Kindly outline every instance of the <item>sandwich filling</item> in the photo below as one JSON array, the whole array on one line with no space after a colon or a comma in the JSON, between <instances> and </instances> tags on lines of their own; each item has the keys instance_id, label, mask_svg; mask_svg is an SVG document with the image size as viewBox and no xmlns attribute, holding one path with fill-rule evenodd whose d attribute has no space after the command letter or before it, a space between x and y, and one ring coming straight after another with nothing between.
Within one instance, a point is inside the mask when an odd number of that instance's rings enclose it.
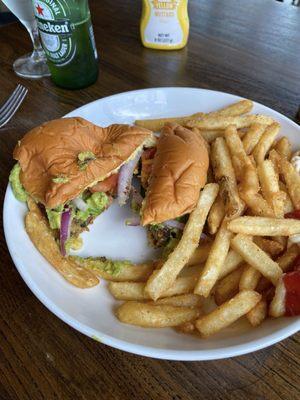
<instances>
[{"instance_id":1,"label":"sandwich filling","mask_svg":"<svg viewBox=\"0 0 300 400\"><path fill-rule=\"evenodd\" d=\"M61 253L65 256L70 248L79 248L81 243L79 236L81 232L88 229L88 225L93 223L94 219L109 207L114 198L123 196L123 202L129 195L127 186L131 187L132 174L128 173L134 162L138 162L140 155L145 147L153 145L155 141L151 131L145 129L127 125L117 124L104 128L95 125L81 118L65 118L60 120L49 121L27 133L14 149L14 157L18 162L12 170L9 178L13 192L18 200L26 201L28 195L35 200L54 231L60 245Z\"/></svg>"},{"instance_id":2,"label":"sandwich filling","mask_svg":"<svg viewBox=\"0 0 300 400\"><path fill-rule=\"evenodd\" d=\"M199 134L176 124L171 124L164 127L157 141L157 145L146 149L141 156L138 174L140 188L133 191L132 196L132 207L140 216L140 220L126 224L146 226L150 244L155 247L165 247L165 254L174 247L180 238L189 214L196 207L201 188L206 184L208 166L209 162L207 144Z\"/></svg>"}]
</instances>

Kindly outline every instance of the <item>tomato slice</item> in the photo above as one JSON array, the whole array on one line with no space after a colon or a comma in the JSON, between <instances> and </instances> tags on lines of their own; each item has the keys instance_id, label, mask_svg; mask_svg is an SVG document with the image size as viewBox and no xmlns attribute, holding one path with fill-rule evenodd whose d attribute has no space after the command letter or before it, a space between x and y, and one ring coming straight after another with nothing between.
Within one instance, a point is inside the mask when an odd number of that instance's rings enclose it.
<instances>
[{"instance_id":1,"label":"tomato slice","mask_svg":"<svg viewBox=\"0 0 300 400\"><path fill-rule=\"evenodd\" d=\"M283 281L286 289L285 306L286 311L285 312L285 316L291 316L300 315L300 271L298 270L283 275Z\"/></svg>"},{"instance_id":2,"label":"tomato slice","mask_svg":"<svg viewBox=\"0 0 300 400\"><path fill-rule=\"evenodd\" d=\"M152 147L145 149L142 156L145 160L149 159L153 159L156 152L156 147Z\"/></svg>"},{"instance_id":3,"label":"tomato slice","mask_svg":"<svg viewBox=\"0 0 300 400\"><path fill-rule=\"evenodd\" d=\"M104 180L89 188L89 190L93 193L97 192L114 193L116 189L118 181L118 174L113 174Z\"/></svg>"},{"instance_id":4,"label":"tomato slice","mask_svg":"<svg viewBox=\"0 0 300 400\"><path fill-rule=\"evenodd\" d=\"M300 219L300 210L293 210L295 211L291 212L285 214L285 218Z\"/></svg>"}]
</instances>

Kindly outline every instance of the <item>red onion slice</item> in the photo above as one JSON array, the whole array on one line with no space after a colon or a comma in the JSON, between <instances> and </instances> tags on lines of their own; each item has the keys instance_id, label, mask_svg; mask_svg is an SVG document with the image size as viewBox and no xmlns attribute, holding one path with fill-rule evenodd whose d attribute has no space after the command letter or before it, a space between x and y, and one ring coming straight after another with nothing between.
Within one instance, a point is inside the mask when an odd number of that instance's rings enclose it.
<instances>
[{"instance_id":1,"label":"red onion slice","mask_svg":"<svg viewBox=\"0 0 300 400\"><path fill-rule=\"evenodd\" d=\"M164 222L163 221L163 225L167 227L173 229L171 228L182 230L184 229L185 224L180 222L176 220L168 220Z\"/></svg>"},{"instance_id":2,"label":"red onion slice","mask_svg":"<svg viewBox=\"0 0 300 400\"><path fill-rule=\"evenodd\" d=\"M61 254L66 257L66 250L65 246L66 242L69 238L70 234L71 220L72 220L71 215L71 211L72 210L68 209L64 211L63 210L61 217L60 236L60 246Z\"/></svg>"},{"instance_id":3,"label":"red onion slice","mask_svg":"<svg viewBox=\"0 0 300 400\"><path fill-rule=\"evenodd\" d=\"M137 215L136 217L133 217L125 220L125 224L128 226L139 226L140 224L140 219Z\"/></svg>"},{"instance_id":4,"label":"red onion slice","mask_svg":"<svg viewBox=\"0 0 300 400\"><path fill-rule=\"evenodd\" d=\"M131 189L131 184L133 176L134 171L141 156L143 149L141 149L136 153L135 157L128 162L122 165L119 172L118 185L118 202L120 206L124 205L128 199Z\"/></svg>"}]
</instances>

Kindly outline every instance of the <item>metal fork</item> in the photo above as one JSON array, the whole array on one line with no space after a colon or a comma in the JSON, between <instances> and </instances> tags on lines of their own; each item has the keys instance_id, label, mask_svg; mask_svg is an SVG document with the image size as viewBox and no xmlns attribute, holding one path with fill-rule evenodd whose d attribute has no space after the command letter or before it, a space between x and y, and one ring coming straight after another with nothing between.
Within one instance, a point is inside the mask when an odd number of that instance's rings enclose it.
<instances>
[{"instance_id":1,"label":"metal fork","mask_svg":"<svg viewBox=\"0 0 300 400\"><path fill-rule=\"evenodd\" d=\"M14 115L20 106L27 94L28 90L28 89L23 86L19 84L18 84L16 88L11 95L6 101L0 108L0 128L7 124Z\"/></svg>"}]
</instances>

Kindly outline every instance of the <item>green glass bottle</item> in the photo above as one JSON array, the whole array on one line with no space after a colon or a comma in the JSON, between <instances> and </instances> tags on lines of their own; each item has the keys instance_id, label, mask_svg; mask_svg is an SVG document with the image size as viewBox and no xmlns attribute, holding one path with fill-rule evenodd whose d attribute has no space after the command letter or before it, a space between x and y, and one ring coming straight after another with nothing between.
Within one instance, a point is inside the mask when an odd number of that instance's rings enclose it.
<instances>
[{"instance_id":1,"label":"green glass bottle","mask_svg":"<svg viewBox=\"0 0 300 400\"><path fill-rule=\"evenodd\" d=\"M95 82L98 76L98 59L88 3L88 0L33 0L33 4L43 47L47 56L48 64L53 82L58 86L69 89L78 89L86 87Z\"/></svg>"}]
</instances>

